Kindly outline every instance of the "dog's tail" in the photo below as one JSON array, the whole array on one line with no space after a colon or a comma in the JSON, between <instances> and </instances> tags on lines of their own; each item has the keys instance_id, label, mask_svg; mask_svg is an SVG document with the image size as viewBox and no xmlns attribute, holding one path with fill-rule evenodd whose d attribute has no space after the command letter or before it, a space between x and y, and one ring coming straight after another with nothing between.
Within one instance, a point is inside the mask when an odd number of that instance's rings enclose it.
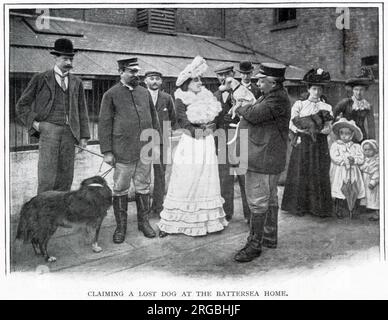
<instances>
[{"instance_id":1,"label":"dog's tail","mask_svg":"<svg viewBox=\"0 0 388 320\"><path fill-rule=\"evenodd\" d=\"M19 240L28 241L29 239L29 224L30 212L28 212L32 209L31 206L31 201L33 200L31 200L24 204L20 212L20 216L16 234L15 240Z\"/></svg>"}]
</instances>

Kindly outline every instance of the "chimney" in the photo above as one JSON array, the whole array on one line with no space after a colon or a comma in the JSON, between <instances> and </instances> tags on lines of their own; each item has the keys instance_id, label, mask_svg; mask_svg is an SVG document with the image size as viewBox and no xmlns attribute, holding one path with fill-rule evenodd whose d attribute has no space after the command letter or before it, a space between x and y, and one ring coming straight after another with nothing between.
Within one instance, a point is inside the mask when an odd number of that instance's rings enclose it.
<instances>
[{"instance_id":1,"label":"chimney","mask_svg":"<svg viewBox=\"0 0 388 320\"><path fill-rule=\"evenodd\" d=\"M137 9L137 25L138 29L144 31L152 33L158 33L165 34L176 35L176 25L175 27L176 19L176 9Z\"/></svg>"}]
</instances>

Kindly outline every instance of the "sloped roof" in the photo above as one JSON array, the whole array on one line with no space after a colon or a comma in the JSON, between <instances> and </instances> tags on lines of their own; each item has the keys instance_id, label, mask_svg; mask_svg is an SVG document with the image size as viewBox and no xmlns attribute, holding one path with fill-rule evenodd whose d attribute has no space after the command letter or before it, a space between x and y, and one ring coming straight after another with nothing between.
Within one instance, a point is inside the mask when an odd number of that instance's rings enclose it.
<instances>
[{"instance_id":1,"label":"sloped roof","mask_svg":"<svg viewBox=\"0 0 388 320\"><path fill-rule=\"evenodd\" d=\"M157 69L165 76L176 77L183 68L197 55L203 56L208 62L210 68L205 77L214 77L213 69L222 62L231 62L237 66L240 61L249 60L257 65L261 62L276 62L278 61L257 53L253 54L250 50L224 39L219 38L179 34L175 36L143 32L133 27L88 22L71 19L56 18L50 19L50 29L36 32L35 21L32 17L17 15L10 15L10 72L39 72L47 69L51 57L49 52L57 38L65 36L73 41L74 47L79 51L75 58L73 72L77 74L100 75L117 75L117 67L116 60L131 55L137 56L143 72L150 69ZM292 67L287 69L286 78L291 79L301 79L305 70L296 67Z\"/></svg>"}]
</instances>

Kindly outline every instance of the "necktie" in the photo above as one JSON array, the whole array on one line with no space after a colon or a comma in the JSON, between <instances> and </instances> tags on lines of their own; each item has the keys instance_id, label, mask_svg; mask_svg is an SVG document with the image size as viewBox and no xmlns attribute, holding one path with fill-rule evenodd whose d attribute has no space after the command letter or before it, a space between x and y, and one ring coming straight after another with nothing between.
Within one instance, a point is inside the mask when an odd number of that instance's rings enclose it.
<instances>
[{"instance_id":1,"label":"necktie","mask_svg":"<svg viewBox=\"0 0 388 320\"><path fill-rule=\"evenodd\" d=\"M61 79L61 83L60 85L63 91L66 91L67 87L66 84L65 79L67 76L67 74L63 75L62 75L58 73L56 73L60 78Z\"/></svg>"}]
</instances>

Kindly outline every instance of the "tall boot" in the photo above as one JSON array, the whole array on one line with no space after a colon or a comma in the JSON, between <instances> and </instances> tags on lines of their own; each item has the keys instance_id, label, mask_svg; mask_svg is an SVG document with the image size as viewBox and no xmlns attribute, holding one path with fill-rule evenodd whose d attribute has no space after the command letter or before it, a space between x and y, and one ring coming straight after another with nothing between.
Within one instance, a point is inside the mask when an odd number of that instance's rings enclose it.
<instances>
[{"instance_id":1,"label":"tall boot","mask_svg":"<svg viewBox=\"0 0 388 320\"><path fill-rule=\"evenodd\" d=\"M149 223L150 205L150 195L148 194L144 194L136 193L135 195L135 199L137 208L137 212L138 230L143 232L144 236L148 238L154 238L156 235L155 231L154 231Z\"/></svg>"},{"instance_id":2,"label":"tall boot","mask_svg":"<svg viewBox=\"0 0 388 320\"><path fill-rule=\"evenodd\" d=\"M240 262L249 262L261 255L261 249L263 237L264 225L266 218L267 213L256 215L253 212L251 219L250 225L251 231L251 235L248 239L248 241L244 248L239 251L234 257L235 261Z\"/></svg>"},{"instance_id":3,"label":"tall boot","mask_svg":"<svg viewBox=\"0 0 388 320\"><path fill-rule=\"evenodd\" d=\"M116 222L116 228L113 235L113 242L117 244L124 242L126 234L127 226L127 214L128 202L127 195L122 195L124 196L113 196L113 204L114 214Z\"/></svg>"},{"instance_id":4,"label":"tall boot","mask_svg":"<svg viewBox=\"0 0 388 320\"><path fill-rule=\"evenodd\" d=\"M277 247L278 237L278 209L280 209L276 206L270 206L268 212L267 218L265 222L264 229L263 241L262 245L268 248L270 248L274 249Z\"/></svg>"}]
</instances>

